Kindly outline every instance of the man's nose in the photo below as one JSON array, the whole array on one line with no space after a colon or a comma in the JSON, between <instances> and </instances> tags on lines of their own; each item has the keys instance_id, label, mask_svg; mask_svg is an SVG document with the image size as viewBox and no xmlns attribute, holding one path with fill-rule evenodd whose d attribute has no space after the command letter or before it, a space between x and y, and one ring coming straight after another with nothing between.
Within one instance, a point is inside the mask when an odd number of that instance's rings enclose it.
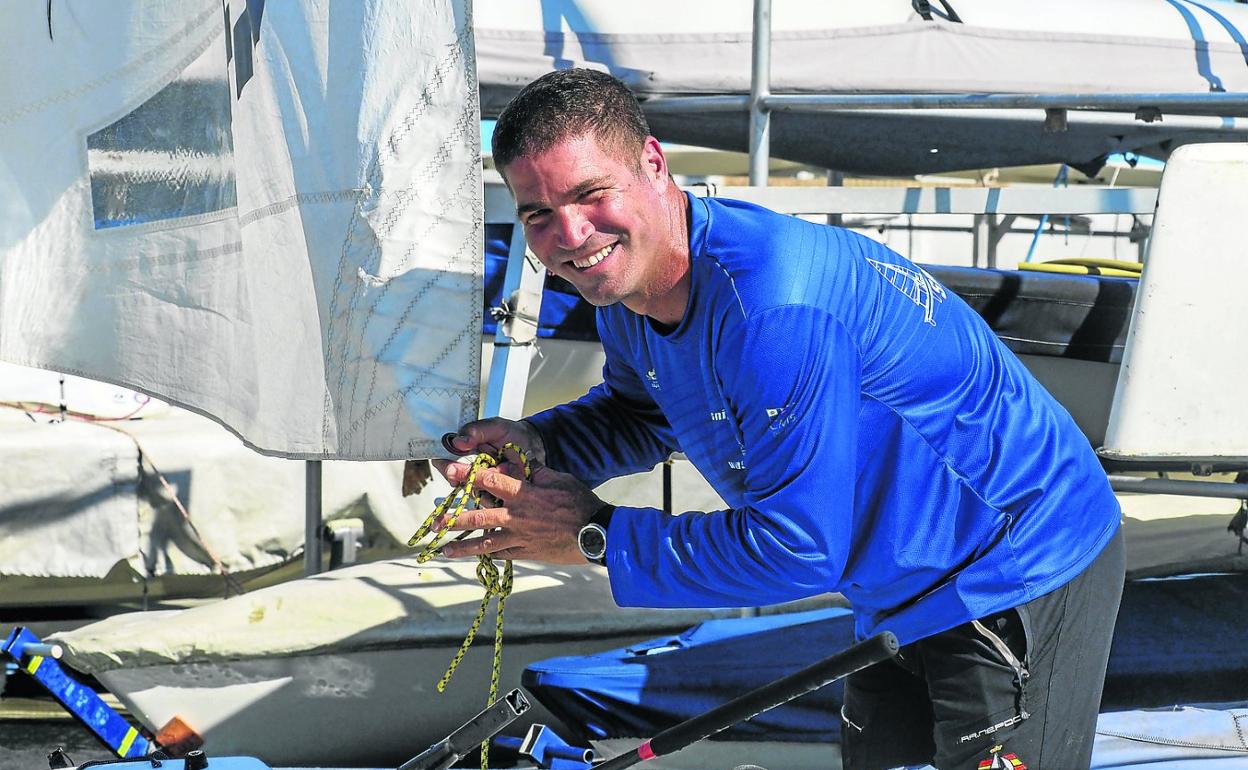
<instances>
[{"instance_id":1,"label":"man's nose","mask_svg":"<svg viewBox=\"0 0 1248 770\"><path fill-rule=\"evenodd\" d=\"M560 242L557 246L566 250L575 250L584 244L594 232L594 226L578 207L568 207L560 211L558 216L559 220L558 235Z\"/></svg>"}]
</instances>

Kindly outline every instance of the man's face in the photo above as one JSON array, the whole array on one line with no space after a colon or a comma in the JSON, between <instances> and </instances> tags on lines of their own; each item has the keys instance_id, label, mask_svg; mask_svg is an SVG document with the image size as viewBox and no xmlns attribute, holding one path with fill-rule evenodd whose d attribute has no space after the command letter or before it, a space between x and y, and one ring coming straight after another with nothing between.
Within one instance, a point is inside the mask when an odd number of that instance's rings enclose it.
<instances>
[{"instance_id":1,"label":"man's face","mask_svg":"<svg viewBox=\"0 0 1248 770\"><path fill-rule=\"evenodd\" d=\"M667 169L657 142L650 138L637 155L626 159L621 152L602 147L592 134L566 139L540 154L515 159L501 170L514 197L529 247L548 270L572 283L586 300L599 307L622 301L632 309L643 314L658 276L669 216L661 192L667 181Z\"/></svg>"}]
</instances>

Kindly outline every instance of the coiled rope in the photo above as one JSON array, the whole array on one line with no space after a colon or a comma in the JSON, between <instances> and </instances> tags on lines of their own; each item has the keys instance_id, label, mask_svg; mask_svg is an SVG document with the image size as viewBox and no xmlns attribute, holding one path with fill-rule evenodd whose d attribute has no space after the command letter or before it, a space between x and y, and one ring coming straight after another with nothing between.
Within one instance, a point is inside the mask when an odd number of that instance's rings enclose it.
<instances>
[{"instance_id":1,"label":"coiled rope","mask_svg":"<svg viewBox=\"0 0 1248 770\"><path fill-rule=\"evenodd\" d=\"M414 547L433 530L434 523L449 510L451 514L416 557L417 563L424 563L439 555L443 546L451 538L447 535L462 513L470 507L481 507L480 492L474 487L477 474L483 469L495 467L503 461L509 449L519 457L526 481L531 477L531 464L526 452L514 443L506 443L496 457L486 453L479 453L472 462L465 480L440 502L408 542L408 547ZM437 685L438 693L443 692L473 641L483 621L492 597L498 596L498 603L490 687L487 706L497 699L501 675L504 610L507 596L511 593L513 582L512 560L503 560L502 573L488 554L479 554L476 575L484 590L482 601L462 643ZM488 770L489 740L481 745L481 769Z\"/></svg>"}]
</instances>

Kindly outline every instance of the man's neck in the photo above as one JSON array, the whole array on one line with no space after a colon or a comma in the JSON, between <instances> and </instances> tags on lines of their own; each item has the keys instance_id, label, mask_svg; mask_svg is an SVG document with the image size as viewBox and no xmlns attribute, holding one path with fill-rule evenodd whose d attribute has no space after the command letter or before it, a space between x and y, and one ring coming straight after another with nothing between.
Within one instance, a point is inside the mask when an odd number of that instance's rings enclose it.
<instances>
[{"instance_id":1,"label":"man's neck","mask_svg":"<svg viewBox=\"0 0 1248 770\"><path fill-rule=\"evenodd\" d=\"M657 277L656 292L638 302L625 301L625 305L638 314L644 315L667 327L676 327L684 316L689 300L691 285L691 263L689 237L690 223L689 202L684 192L672 182L665 193L670 203L667 209L670 213L669 228L670 237L665 245L666 257L661 261L662 271Z\"/></svg>"}]
</instances>

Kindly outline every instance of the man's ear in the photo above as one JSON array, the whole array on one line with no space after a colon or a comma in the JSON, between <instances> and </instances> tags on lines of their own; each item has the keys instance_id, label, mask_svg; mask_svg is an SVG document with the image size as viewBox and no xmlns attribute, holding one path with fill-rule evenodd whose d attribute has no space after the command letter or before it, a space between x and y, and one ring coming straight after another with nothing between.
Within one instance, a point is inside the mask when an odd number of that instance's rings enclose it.
<instances>
[{"instance_id":1,"label":"man's ear","mask_svg":"<svg viewBox=\"0 0 1248 770\"><path fill-rule=\"evenodd\" d=\"M640 160L642 172L652 183L665 182L669 175L669 171L666 159L658 140L652 136L647 136L643 143Z\"/></svg>"}]
</instances>

